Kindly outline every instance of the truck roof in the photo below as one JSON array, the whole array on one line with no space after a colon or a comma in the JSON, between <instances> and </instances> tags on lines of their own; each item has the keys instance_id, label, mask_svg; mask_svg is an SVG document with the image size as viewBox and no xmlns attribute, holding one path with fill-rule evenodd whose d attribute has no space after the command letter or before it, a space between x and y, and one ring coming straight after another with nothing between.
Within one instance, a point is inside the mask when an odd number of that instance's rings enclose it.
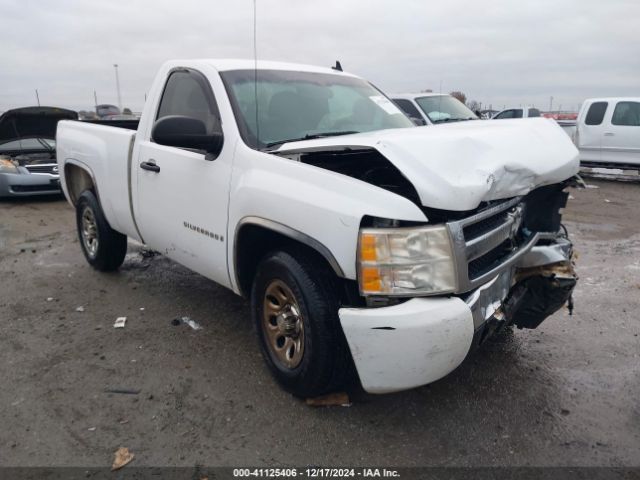
<instances>
[{"instance_id":1,"label":"truck roof","mask_svg":"<svg viewBox=\"0 0 640 480\"><path fill-rule=\"evenodd\" d=\"M202 65L208 65L214 68L218 71L245 70L252 70L257 67L260 70L283 70L305 72L335 74L355 77L355 75L333 69L329 67L320 67L311 65L283 62L260 60L256 62L252 59L186 59L184 60L171 60L164 64L171 68L182 66L184 67Z\"/></svg>"},{"instance_id":2,"label":"truck roof","mask_svg":"<svg viewBox=\"0 0 640 480\"><path fill-rule=\"evenodd\" d=\"M615 101L613 102L622 101L632 101L639 102L640 100L640 96L635 96L637 97L600 97L588 98L584 100L587 101L592 102L597 101Z\"/></svg>"}]
</instances>

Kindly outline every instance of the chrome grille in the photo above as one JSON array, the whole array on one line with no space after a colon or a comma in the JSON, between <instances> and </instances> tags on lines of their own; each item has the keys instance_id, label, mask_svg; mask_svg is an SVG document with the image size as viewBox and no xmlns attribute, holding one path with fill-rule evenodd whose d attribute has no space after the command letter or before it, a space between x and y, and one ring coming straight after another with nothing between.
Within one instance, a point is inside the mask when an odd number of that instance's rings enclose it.
<instances>
[{"instance_id":1,"label":"chrome grille","mask_svg":"<svg viewBox=\"0 0 640 480\"><path fill-rule=\"evenodd\" d=\"M57 164L53 163L54 164L43 164L25 165L25 168L31 173L39 173L58 174L58 169Z\"/></svg>"},{"instance_id":2,"label":"chrome grille","mask_svg":"<svg viewBox=\"0 0 640 480\"><path fill-rule=\"evenodd\" d=\"M472 261L494 250L508 240L515 241L515 238L520 229L524 212L524 208L522 204L518 204L483 220L471 225L472 226L481 224L486 227L482 231L478 231L476 236L469 238L466 232L467 228L463 228L465 239L467 261Z\"/></svg>"},{"instance_id":3,"label":"chrome grille","mask_svg":"<svg viewBox=\"0 0 640 480\"><path fill-rule=\"evenodd\" d=\"M540 237L537 233L532 233L522 229L522 223L524 216L524 204L520 196L461 220L446 223L452 236L458 276L458 293L466 292L481 285L499 273L512 266L521 256L532 248Z\"/></svg>"}]
</instances>

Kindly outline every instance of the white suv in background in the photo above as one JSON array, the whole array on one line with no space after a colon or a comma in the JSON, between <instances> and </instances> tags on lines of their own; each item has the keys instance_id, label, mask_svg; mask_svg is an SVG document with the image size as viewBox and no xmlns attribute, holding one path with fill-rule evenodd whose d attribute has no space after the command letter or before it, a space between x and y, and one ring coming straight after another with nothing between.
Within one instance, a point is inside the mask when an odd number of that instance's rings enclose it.
<instances>
[{"instance_id":1,"label":"white suv in background","mask_svg":"<svg viewBox=\"0 0 640 480\"><path fill-rule=\"evenodd\" d=\"M409 93L405 94L392 94L388 95L399 108L417 125L431 125L435 124L468 120L478 120L477 115L465 105L457 99L448 94L426 93Z\"/></svg>"}]
</instances>

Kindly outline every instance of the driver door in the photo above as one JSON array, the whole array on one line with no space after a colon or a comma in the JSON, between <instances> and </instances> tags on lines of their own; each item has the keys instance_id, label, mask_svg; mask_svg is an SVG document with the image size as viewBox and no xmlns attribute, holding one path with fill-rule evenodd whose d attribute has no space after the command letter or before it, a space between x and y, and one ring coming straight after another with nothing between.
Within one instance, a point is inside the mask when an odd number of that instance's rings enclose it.
<instances>
[{"instance_id":1,"label":"driver door","mask_svg":"<svg viewBox=\"0 0 640 480\"><path fill-rule=\"evenodd\" d=\"M141 142L137 162L137 207L136 216L143 239L148 245L189 268L224 285L229 285L226 254L226 231L229 182L233 149L224 143L220 155L213 161L206 159L203 151L160 145L151 138ZM199 119L205 123L207 131L221 128L220 114L209 82L203 74L193 69L178 69L169 73L155 120L171 115L181 115Z\"/></svg>"}]
</instances>

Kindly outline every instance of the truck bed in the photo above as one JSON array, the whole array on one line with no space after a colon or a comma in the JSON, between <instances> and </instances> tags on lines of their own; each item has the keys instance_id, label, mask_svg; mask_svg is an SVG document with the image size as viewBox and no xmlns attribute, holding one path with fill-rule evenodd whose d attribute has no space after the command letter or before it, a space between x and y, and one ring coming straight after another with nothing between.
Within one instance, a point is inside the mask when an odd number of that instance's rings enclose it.
<instances>
[{"instance_id":1,"label":"truck bed","mask_svg":"<svg viewBox=\"0 0 640 480\"><path fill-rule=\"evenodd\" d=\"M103 122L60 121L58 125L56 138L57 160L60 169L67 162L83 166L90 171L97 188L97 194L109 224L116 230L137 239L138 235L134 224L131 193L131 158L136 131L125 127L107 125ZM65 189L64 175L60 175Z\"/></svg>"}]
</instances>

